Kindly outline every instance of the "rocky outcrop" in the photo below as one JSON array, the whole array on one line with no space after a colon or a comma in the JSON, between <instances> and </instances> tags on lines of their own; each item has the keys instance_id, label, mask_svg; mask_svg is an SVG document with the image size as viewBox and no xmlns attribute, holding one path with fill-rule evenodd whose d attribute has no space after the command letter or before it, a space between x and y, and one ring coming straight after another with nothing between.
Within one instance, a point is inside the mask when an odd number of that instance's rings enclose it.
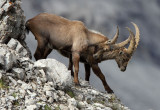
<instances>
[{"instance_id":1,"label":"rocky outcrop","mask_svg":"<svg viewBox=\"0 0 160 110\"><path fill-rule=\"evenodd\" d=\"M80 110L124 110L128 110L128 108L121 104L114 94L109 94L100 92L95 89L87 82L79 78L81 87L76 87L73 82L73 79L70 74L65 65L53 59L43 59L35 62L30 59L31 55L29 50L24 40L25 39L24 16L20 6L20 0L1 0L0 3L1 10L0 11L0 55L0 110Z\"/></svg>"},{"instance_id":2,"label":"rocky outcrop","mask_svg":"<svg viewBox=\"0 0 160 110\"><path fill-rule=\"evenodd\" d=\"M0 3L0 42L3 43L7 44L10 40L12 38L17 39L23 47L27 50L27 54L25 54L31 58L31 53L24 40L25 40L26 36L25 35L25 18L23 10L21 8L20 3L21 5L21 0L1 0Z\"/></svg>"},{"instance_id":3,"label":"rocky outcrop","mask_svg":"<svg viewBox=\"0 0 160 110\"><path fill-rule=\"evenodd\" d=\"M73 79L70 74L65 65L53 59L44 59L34 62L27 57L25 57L25 49L20 45L15 46L14 49L10 48L10 42L8 45L4 44L0 44L0 63L1 67L0 72L0 110L7 110L11 109L18 110L26 109L24 110L41 110L39 109L46 110L77 110L79 109L84 110L88 109L89 110L128 110L128 108L121 104L114 94L109 94L100 92L93 88L88 82L83 80L79 78L80 80L81 87L74 86ZM19 41L11 40L13 44L17 43ZM17 48L23 48L24 50L23 52L18 50Z\"/></svg>"}]
</instances>

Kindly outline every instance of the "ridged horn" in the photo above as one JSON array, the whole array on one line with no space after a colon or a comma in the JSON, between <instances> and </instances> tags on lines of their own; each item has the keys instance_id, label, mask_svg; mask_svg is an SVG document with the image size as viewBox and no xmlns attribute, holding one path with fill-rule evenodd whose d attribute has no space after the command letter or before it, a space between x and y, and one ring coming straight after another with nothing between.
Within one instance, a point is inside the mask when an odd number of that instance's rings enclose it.
<instances>
[{"instance_id":1,"label":"ridged horn","mask_svg":"<svg viewBox=\"0 0 160 110\"><path fill-rule=\"evenodd\" d=\"M139 43L140 39L140 32L138 27L135 23L131 22L133 25L135 29L136 33L135 35L135 39L136 43L134 51L135 51Z\"/></svg>"},{"instance_id":2,"label":"ridged horn","mask_svg":"<svg viewBox=\"0 0 160 110\"><path fill-rule=\"evenodd\" d=\"M115 45L113 47L117 49L118 48L119 48L123 47L129 43L132 38L131 33L130 34L129 38L122 42L117 44L113 44ZM131 29L128 29L128 26L127 29L129 30ZM129 31L129 32L130 32L131 31Z\"/></svg>"},{"instance_id":3,"label":"ridged horn","mask_svg":"<svg viewBox=\"0 0 160 110\"><path fill-rule=\"evenodd\" d=\"M113 39L106 41L105 44L110 45L111 44L115 44L118 38L119 34L119 29L117 25L117 31L114 37L113 38Z\"/></svg>"},{"instance_id":4,"label":"ridged horn","mask_svg":"<svg viewBox=\"0 0 160 110\"><path fill-rule=\"evenodd\" d=\"M131 39L130 44L127 50L127 53L131 55L132 55L135 49L136 42L135 39L134 35L135 37L134 33L129 29L131 28L127 28L130 33Z\"/></svg>"}]
</instances>

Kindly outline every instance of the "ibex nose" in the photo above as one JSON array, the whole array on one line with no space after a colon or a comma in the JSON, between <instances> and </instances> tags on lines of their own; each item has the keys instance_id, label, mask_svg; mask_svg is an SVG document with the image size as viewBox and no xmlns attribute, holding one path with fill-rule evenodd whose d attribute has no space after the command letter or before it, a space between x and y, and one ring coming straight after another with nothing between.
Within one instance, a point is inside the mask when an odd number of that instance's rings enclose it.
<instances>
[{"instance_id":1,"label":"ibex nose","mask_svg":"<svg viewBox=\"0 0 160 110\"><path fill-rule=\"evenodd\" d=\"M127 68L123 66L119 68L121 69L120 70L124 72L126 69Z\"/></svg>"}]
</instances>

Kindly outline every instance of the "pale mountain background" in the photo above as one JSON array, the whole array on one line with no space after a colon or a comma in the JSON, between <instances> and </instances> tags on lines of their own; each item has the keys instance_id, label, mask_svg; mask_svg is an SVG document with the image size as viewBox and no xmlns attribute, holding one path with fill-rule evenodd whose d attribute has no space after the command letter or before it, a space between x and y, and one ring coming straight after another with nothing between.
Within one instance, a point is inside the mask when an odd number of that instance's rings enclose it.
<instances>
[{"instance_id":1,"label":"pale mountain background","mask_svg":"<svg viewBox=\"0 0 160 110\"><path fill-rule=\"evenodd\" d=\"M133 27L130 22L134 22L138 25L140 29L141 35L140 43L134 55L129 63L126 72L121 72L118 67L114 60L109 61L105 61L100 64L100 67L106 78L110 86L114 91L117 96L121 99L122 103L129 107L130 109L135 110L160 110L160 48L160 0L22 0L22 7L26 16L26 20L30 19L40 13L44 12L53 13L67 18L73 20L79 20L84 22L89 29L93 29L99 31L107 36L112 39L116 31L116 26L118 25L120 29L120 34L118 42L122 41L129 36L128 31L124 28L127 26L131 28L135 32ZM92 72L90 80L90 84L99 90L104 92L104 89L102 84L98 77L96 77ZM27 36L26 41L33 54L34 54L37 44L37 43L33 35L31 33ZM49 56L50 58L54 58L68 66L68 59L63 57L55 51L51 51L53 52ZM80 69L79 76L84 79L84 68L82 63Z\"/></svg>"}]
</instances>

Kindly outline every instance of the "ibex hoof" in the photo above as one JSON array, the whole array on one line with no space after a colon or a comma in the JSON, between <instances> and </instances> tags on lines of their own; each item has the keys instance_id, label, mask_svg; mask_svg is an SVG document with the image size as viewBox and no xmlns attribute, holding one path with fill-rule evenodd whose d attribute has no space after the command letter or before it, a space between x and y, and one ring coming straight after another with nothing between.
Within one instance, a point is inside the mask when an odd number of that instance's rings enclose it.
<instances>
[{"instance_id":1,"label":"ibex hoof","mask_svg":"<svg viewBox=\"0 0 160 110\"><path fill-rule=\"evenodd\" d=\"M82 86L78 83L75 83L75 87L80 87Z\"/></svg>"},{"instance_id":2,"label":"ibex hoof","mask_svg":"<svg viewBox=\"0 0 160 110\"><path fill-rule=\"evenodd\" d=\"M112 90L106 91L110 94L115 93L112 91L114 90Z\"/></svg>"}]
</instances>

